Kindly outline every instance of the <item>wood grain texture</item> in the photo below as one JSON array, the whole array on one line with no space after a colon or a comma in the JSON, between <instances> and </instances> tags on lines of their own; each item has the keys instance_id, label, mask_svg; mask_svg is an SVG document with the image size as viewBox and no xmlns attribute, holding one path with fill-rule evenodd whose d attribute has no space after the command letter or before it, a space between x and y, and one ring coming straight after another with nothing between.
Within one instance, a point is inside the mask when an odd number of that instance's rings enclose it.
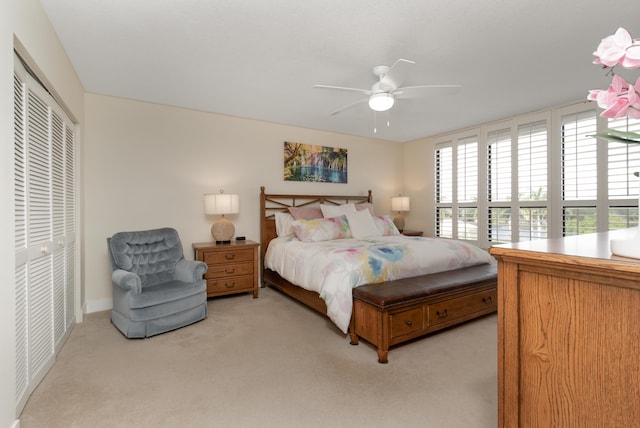
<instances>
[{"instance_id":1,"label":"wood grain texture","mask_svg":"<svg viewBox=\"0 0 640 428\"><path fill-rule=\"evenodd\" d=\"M571 244L570 248L579 248L580 255L564 246L565 254L557 250L563 247L554 242L547 246L548 253L542 255L539 250L545 245L539 242L535 251L507 246L489 250L498 258L499 427L623 427L640 426L640 286L639 261L604 254L601 248L588 247L588 243L607 242L603 236L584 236L584 247ZM578 244L582 240L571 238ZM585 254L590 249L591 257Z\"/></svg>"}]
</instances>

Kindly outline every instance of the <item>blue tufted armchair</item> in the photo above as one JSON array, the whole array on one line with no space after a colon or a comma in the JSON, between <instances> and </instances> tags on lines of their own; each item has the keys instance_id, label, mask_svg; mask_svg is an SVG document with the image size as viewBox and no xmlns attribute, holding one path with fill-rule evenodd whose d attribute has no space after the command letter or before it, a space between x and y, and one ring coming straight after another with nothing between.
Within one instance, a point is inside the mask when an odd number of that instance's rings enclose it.
<instances>
[{"instance_id":1,"label":"blue tufted armchair","mask_svg":"<svg viewBox=\"0 0 640 428\"><path fill-rule=\"evenodd\" d=\"M204 262L185 260L180 239L176 230L171 228L162 228L153 230L117 233L107 240L112 269L113 307L111 314L111 322L128 338L144 338L182 327L206 318L207 314L206 283L202 276L208 268Z\"/></svg>"}]
</instances>

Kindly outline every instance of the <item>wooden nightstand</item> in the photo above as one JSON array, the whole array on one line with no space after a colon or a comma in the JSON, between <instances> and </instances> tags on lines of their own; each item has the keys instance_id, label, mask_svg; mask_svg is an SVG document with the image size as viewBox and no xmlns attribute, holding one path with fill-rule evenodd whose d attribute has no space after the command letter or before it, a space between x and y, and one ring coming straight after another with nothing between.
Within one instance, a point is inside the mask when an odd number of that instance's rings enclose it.
<instances>
[{"instance_id":1,"label":"wooden nightstand","mask_svg":"<svg viewBox=\"0 0 640 428\"><path fill-rule=\"evenodd\" d=\"M224 295L249 292L253 292L253 297L258 298L258 253L259 243L251 241L233 241L228 244L218 244L211 242L193 244L195 260L202 261L208 265L208 269L204 276L207 282L207 297L214 297Z\"/></svg>"},{"instance_id":2,"label":"wooden nightstand","mask_svg":"<svg viewBox=\"0 0 640 428\"><path fill-rule=\"evenodd\" d=\"M404 229L401 233L402 235L409 236L421 236L423 235L423 231L405 230Z\"/></svg>"}]
</instances>

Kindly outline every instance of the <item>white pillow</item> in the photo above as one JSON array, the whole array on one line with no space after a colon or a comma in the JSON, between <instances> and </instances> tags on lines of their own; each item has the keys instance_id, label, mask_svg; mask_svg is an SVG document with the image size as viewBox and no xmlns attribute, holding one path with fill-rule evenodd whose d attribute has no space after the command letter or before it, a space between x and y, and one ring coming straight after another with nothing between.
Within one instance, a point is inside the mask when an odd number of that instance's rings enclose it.
<instances>
[{"instance_id":1,"label":"white pillow","mask_svg":"<svg viewBox=\"0 0 640 428\"><path fill-rule=\"evenodd\" d=\"M276 232L278 237L285 236L294 235L295 233L293 227L292 222L295 221L292 215L288 213L282 212L276 212L275 215Z\"/></svg>"},{"instance_id":2,"label":"white pillow","mask_svg":"<svg viewBox=\"0 0 640 428\"><path fill-rule=\"evenodd\" d=\"M349 204L337 205L321 204L320 208L324 218L338 217L342 215L346 215L347 214L356 212L355 204L351 203L347 203Z\"/></svg>"},{"instance_id":3,"label":"white pillow","mask_svg":"<svg viewBox=\"0 0 640 428\"><path fill-rule=\"evenodd\" d=\"M375 222L369 210L365 208L365 210L358 211L346 214L346 215L353 237L357 239L378 236L382 236L382 235Z\"/></svg>"}]
</instances>

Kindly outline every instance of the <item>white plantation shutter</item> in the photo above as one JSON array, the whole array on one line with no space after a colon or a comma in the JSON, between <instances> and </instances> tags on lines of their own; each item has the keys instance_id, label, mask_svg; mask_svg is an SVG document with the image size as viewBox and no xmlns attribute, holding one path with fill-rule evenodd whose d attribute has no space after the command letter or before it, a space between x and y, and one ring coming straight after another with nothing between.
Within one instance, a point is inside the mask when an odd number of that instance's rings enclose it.
<instances>
[{"instance_id":1,"label":"white plantation shutter","mask_svg":"<svg viewBox=\"0 0 640 428\"><path fill-rule=\"evenodd\" d=\"M453 236L452 222L453 216L452 204L453 198L453 148L450 142L449 143L441 144L436 147L435 158L435 182L436 186L435 190L436 200L436 236L452 238Z\"/></svg>"},{"instance_id":2,"label":"white plantation shutter","mask_svg":"<svg viewBox=\"0 0 640 428\"><path fill-rule=\"evenodd\" d=\"M510 128L506 128L487 133L487 190L488 212L488 241L494 243L511 241L511 225L512 175L512 141Z\"/></svg>"},{"instance_id":3,"label":"white plantation shutter","mask_svg":"<svg viewBox=\"0 0 640 428\"><path fill-rule=\"evenodd\" d=\"M518 241L524 241L547 238L548 194L548 157L547 124L545 120L518 126L518 139L517 143L518 169L519 234Z\"/></svg>"},{"instance_id":4,"label":"white plantation shutter","mask_svg":"<svg viewBox=\"0 0 640 428\"><path fill-rule=\"evenodd\" d=\"M73 125L46 90L28 74L16 56L14 83L15 146L14 151L15 200L16 302L16 406L19 413L28 397L53 364L56 354L68 336L73 321L74 303L75 262L67 263L67 255L75 256L75 203L75 196L67 196L66 192L75 192L75 174L73 162L67 163L73 156Z\"/></svg>"},{"instance_id":5,"label":"white plantation shutter","mask_svg":"<svg viewBox=\"0 0 640 428\"><path fill-rule=\"evenodd\" d=\"M562 187L562 228L563 236L597 232L597 212L596 207L598 195L597 154L598 140L592 136L597 133L597 116L595 110L591 110L562 116L561 121Z\"/></svg>"},{"instance_id":6,"label":"white plantation shutter","mask_svg":"<svg viewBox=\"0 0 640 428\"><path fill-rule=\"evenodd\" d=\"M457 189L456 198L458 206L456 212L457 221L454 226L454 236L459 239L470 240L477 240L478 198L478 143L477 136L470 136L458 140L457 145L456 170L457 174Z\"/></svg>"},{"instance_id":7,"label":"white plantation shutter","mask_svg":"<svg viewBox=\"0 0 640 428\"><path fill-rule=\"evenodd\" d=\"M609 142L608 147L608 186L609 206L608 211L609 229L630 228L638 225L638 200L640 185L640 179L634 176L635 172L640 171L640 144L629 144ZM640 120L625 118L609 120L608 128L624 131L640 132Z\"/></svg>"}]
</instances>

